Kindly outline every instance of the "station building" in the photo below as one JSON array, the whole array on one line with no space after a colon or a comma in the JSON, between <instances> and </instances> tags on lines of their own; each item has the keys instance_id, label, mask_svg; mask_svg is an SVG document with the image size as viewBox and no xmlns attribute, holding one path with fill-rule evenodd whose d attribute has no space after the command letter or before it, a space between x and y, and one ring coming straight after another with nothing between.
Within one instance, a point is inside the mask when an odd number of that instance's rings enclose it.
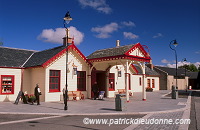
<instances>
[{"instance_id":1,"label":"station building","mask_svg":"<svg viewBox=\"0 0 200 130\"><path fill-rule=\"evenodd\" d=\"M142 92L142 99L146 101L146 88L148 87L153 88L154 91L159 89L159 74L151 66L152 60L146 46L142 45L139 43L121 46L118 40L113 48L98 50L86 57L73 43L72 39L68 39L68 46L64 45L41 51L37 51L4 47L0 47L0 101L6 101L4 100L15 101L19 91L27 92L29 94L34 94L34 89L37 83L38 83L42 93L41 97L41 101L49 102L52 101L58 101L62 100L62 91L66 84L66 76L67 78L67 87L68 91L81 91L85 98L93 98L93 94L91 88L95 81L96 83L97 81L100 91L105 91L105 97L111 98L115 96L119 91L124 90L128 102L130 97L135 92ZM149 67L145 66L150 63Z\"/></svg>"}]
</instances>

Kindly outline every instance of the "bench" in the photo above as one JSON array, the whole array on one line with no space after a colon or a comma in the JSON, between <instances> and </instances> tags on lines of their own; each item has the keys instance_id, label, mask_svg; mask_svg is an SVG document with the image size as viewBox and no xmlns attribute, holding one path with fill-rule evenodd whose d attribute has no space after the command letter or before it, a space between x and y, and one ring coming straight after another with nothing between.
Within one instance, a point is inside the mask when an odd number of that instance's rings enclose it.
<instances>
[{"instance_id":1,"label":"bench","mask_svg":"<svg viewBox=\"0 0 200 130\"><path fill-rule=\"evenodd\" d=\"M83 100L84 98L84 94L81 93L81 91L68 91L68 100L76 100L76 102L78 97L78 100Z\"/></svg>"},{"instance_id":2,"label":"bench","mask_svg":"<svg viewBox=\"0 0 200 130\"><path fill-rule=\"evenodd\" d=\"M118 89L118 92L115 92L115 96L117 94L126 94L126 90L124 89ZM132 96L132 92L129 92L129 96Z\"/></svg>"},{"instance_id":3,"label":"bench","mask_svg":"<svg viewBox=\"0 0 200 130\"><path fill-rule=\"evenodd\" d=\"M118 89L118 93L121 94L126 94L126 90L124 89Z\"/></svg>"}]
</instances>

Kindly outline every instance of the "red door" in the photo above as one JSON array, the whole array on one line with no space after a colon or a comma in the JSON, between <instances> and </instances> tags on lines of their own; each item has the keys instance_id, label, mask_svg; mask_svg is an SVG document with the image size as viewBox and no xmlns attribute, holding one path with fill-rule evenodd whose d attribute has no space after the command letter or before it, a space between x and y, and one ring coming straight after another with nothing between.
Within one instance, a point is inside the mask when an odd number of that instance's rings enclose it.
<instances>
[{"instance_id":1,"label":"red door","mask_svg":"<svg viewBox=\"0 0 200 130\"><path fill-rule=\"evenodd\" d=\"M115 91L115 73L109 73L109 91Z\"/></svg>"}]
</instances>

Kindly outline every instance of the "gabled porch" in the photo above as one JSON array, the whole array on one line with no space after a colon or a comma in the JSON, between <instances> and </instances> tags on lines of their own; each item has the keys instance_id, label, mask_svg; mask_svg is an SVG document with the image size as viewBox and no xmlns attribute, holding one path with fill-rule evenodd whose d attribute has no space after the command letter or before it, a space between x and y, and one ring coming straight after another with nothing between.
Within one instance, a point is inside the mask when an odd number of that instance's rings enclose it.
<instances>
[{"instance_id":1,"label":"gabled porch","mask_svg":"<svg viewBox=\"0 0 200 130\"><path fill-rule=\"evenodd\" d=\"M123 46L117 46L113 48L105 49L96 51L87 57L88 62L92 65L91 66L88 71L89 72L88 79L88 97L91 98L93 97L91 90L92 85L96 82L98 83L100 87L100 91L105 91L106 98L107 97L115 97L114 92L118 91L117 90L117 89L124 88L126 93L126 99L128 103L129 101L129 91L132 91L133 88L130 87L131 77L131 75L135 73L132 69L132 64L136 64L141 68L143 76L142 77L142 84L143 100L146 100L145 81L145 64L146 62L150 62L151 59L149 55L140 43L136 44L129 45Z\"/></svg>"}]
</instances>

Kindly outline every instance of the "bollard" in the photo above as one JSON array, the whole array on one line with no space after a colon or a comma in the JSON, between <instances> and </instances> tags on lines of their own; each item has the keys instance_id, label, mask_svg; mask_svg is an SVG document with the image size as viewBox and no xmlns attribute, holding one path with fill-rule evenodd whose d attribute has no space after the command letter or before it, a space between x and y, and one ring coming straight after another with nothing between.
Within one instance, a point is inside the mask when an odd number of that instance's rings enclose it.
<instances>
[{"instance_id":1,"label":"bollard","mask_svg":"<svg viewBox=\"0 0 200 130\"><path fill-rule=\"evenodd\" d=\"M178 89L177 91L176 86L173 85L172 88L172 94L171 92L172 96L172 99L177 99L178 97Z\"/></svg>"}]
</instances>

